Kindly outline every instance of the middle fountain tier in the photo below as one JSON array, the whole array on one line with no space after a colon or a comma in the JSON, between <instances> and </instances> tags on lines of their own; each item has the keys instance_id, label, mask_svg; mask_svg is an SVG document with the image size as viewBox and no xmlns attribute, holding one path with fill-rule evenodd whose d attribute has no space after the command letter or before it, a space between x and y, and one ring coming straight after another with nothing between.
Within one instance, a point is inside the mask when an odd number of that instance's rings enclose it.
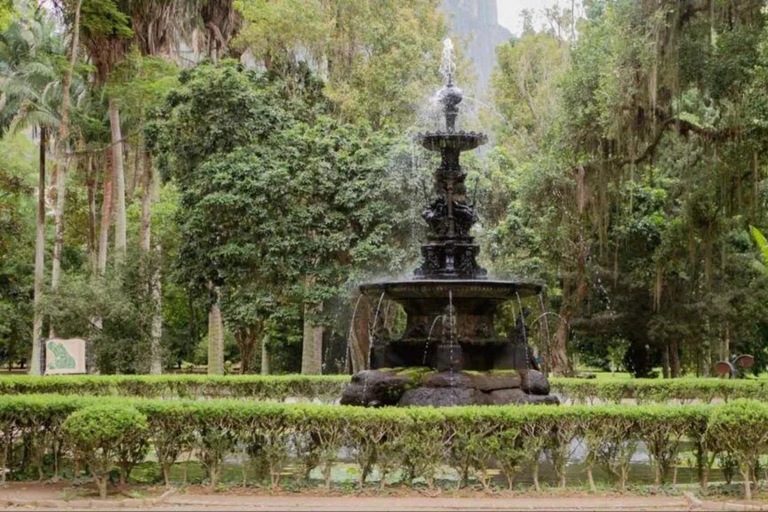
<instances>
[{"instance_id":1,"label":"middle fountain tier","mask_svg":"<svg viewBox=\"0 0 768 512\"><path fill-rule=\"evenodd\" d=\"M466 175L460 166L460 153L475 149L488 141L483 133L456 131L456 121L463 92L454 83L449 71L445 86L437 93L445 118L445 130L418 134L415 140L428 150L441 153L441 163L434 173L434 198L422 214L429 231L427 242L421 246L422 263L415 269L413 279L362 284L360 290L377 304L384 298L400 303L408 317L403 337L395 339L374 336L369 356L369 369L356 374L342 396L342 404L374 406L387 405L452 405L530 403L557 403L557 399L549 394L549 383L540 371L528 341L525 311L521 308L515 329L506 337L500 336L494 326L494 319L499 306L511 300L521 304L522 298L541 293L543 288L536 283L488 279L486 270L476 262L480 247L469 232L477 220L473 205L468 201L465 183Z\"/></svg>"}]
</instances>

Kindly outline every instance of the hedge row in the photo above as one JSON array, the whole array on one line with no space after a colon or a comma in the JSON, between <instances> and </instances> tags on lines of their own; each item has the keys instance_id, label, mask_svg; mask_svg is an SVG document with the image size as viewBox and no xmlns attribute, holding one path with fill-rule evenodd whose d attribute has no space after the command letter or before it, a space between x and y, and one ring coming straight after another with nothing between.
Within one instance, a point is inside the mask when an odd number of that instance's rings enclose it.
<instances>
[{"instance_id":1,"label":"hedge row","mask_svg":"<svg viewBox=\"0 0 768 512\"><path fill-rule=\"evenodd\" d=\"M79 468L86 465L98 481L106 482L105 473L117 467L123 480L151 449L168 485L171 466L190 452L205 467L212 486L216 486L222 465L226 457L237 456L256 469L259 476L248 484L279 486L289 463L300 463L304 479L313 468L321 468L327 486L331 485L331 469L342 449L359 467L359 484L364 486L375 468L380 476L379 486L398 475L404 485L412 485L417 478L433 488L439 470L447 464L458 471L460 485L474 479L488 489L493 467L500 469L511 489L523 468L530 468L537 489L540 460L551 460L561 486L567 486L565 469L573 454L574 442L580 441L586 452L586 469L593 490L592 468L599 465L614 477L619 489L627 487L631 459L642 441L646 446L656 472L657 483L662 484L677 463L683 439L692 442L701 485L706 489L709 472L717 457L735 462L741 468L747 497L760 472L755 470L760 456L768 452L768 406L758 402L742 400L720 405L666 406L650 405L638 406L618 405L558 407L535 406L372 409L329 405L259 403L231 400L181 401L48 395L0 396L0 440L4 480L7 467L16 472L22 452L42 477L45 467L58 475L61 457L71 457Z\"/></svg>"},{"instance_id":2,"label":"hedge row","mask_svg":"<svg viewBox=\"0 0 768 512\"><path fill-rule=\"evenodd\" d=\"M710 403L717 400L726 401L738 399L748 399L768 401L768 380L748 379L691 378L669 379L643 379L609 380L565 378L550 378L553 392L560 394L573 403L592 404L597 402L618 403L625 399L634 399L638 403L666 403L673 401L683 404L695 402Z\"/></svg>"},{"instance_id":3,"label":"hedge row","mask_svg":"<svg viewBox=\"0 0 768 512\"><path fill-rule=\"evenodd\" d=\"M262 400L283 401L287 399L333 401L339 397L350 377L342 375L326 376L304 376L300 375L268 376L249 375L244 376L167 375L161 376L145 376L71 376L41 377L17 376L0 378L0 394L41 394L48 393L117 396L199 398L248 398ZM675 401L683 404L695 401L709 403L715 400L727 401L740 398L768 401L768 380L734 380L694 378L686 379L635 379L619 381L551 378L552 389L571 403L618 403L623 399L634 399L639 403L664 403Z\"/></svg>"},{"instance_id":4,"label":"hedge row","mask_svg":"<svg viewBox=\"0 0 768 512\"><path fill-rule=\"evenodd\" d=\"M45 394L50 393L107 396L131 396L149 398L169 397L178 398L247 398L261 400L283 401L290 398L332 401L339 398L350 377L345 375L321 376L288 375L272 376L249 375L241 376L173 375L152 376L148 375L110 375L106 376L48 376L44 377L24 376L0 377L0 394Z\"/></svg>"}]
</instances>

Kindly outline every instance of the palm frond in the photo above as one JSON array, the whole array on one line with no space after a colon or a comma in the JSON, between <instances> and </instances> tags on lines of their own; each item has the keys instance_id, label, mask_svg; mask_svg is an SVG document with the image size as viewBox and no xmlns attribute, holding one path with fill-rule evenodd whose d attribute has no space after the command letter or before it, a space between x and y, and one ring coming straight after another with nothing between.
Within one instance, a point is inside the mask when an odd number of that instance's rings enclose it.
<instances>
[{"instance_id":1,"label":"palm frond","mask_svg":"<svg viewBox=\"0 0 768 512\"><path fill-rule=\"evenodd\" d=\"M768 241L762 233L755 226L750 226L750 232L757 245L761 252L762 259L764 264L768 264Z\"/></svg>"}]
</instances>

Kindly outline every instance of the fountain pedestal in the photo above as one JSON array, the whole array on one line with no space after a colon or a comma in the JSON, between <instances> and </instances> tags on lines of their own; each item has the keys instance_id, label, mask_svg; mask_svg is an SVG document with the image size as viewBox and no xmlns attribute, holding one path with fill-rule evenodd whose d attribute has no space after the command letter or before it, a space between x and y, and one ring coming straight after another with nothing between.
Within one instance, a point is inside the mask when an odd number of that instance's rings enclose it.
<instances>
[{"instance_id":1,"label":"fountain pedestal","mask_svg":"<svg viewBox=\"0 0 768 512\"><path fill-rule=\"evenodd\" d=\"M429 226L428 242L421 247L422 261L411 280L371 283L360 286L361 291L376 301L386 298L402 305L408 317L404 335L397 339L376 338L371 342L370 369L356 374L342 396L341 404L370 406L393 405L477 405L533 403L557 403L557 399L549 395L549 383L539 369L528 341L522 306L516 329L507 337L500 336L493 325L497 307L511 299L520 303L525 297L541 293L543 287L534 283L486 279L487 271L476 262L479 246L469 232L477 220L473 205L467 199L464 173L460 164L460 154L488 142L483 133L456 131L455 125L463 92L453 84L450 44L446 44L442 69L446 70L446 86L437 94L445 116L445 130L418 134L416 140L428 150L440 152L441 162L434 174L434 198L421 215Z\"/></svg>"}]
</instances>

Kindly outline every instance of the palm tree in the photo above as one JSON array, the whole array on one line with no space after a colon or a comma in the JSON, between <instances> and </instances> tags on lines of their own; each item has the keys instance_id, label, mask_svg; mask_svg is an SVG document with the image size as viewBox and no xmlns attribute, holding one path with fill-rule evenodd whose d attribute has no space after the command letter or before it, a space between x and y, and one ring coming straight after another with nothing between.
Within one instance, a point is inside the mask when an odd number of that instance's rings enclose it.
<instances>
[{"instance_id":1,"label":"palm tree","mask_svg":"<svg viewBox=\"0 0 768 512\"><path fill-rule=\"evenodd\" d=\"M36 10L33 16L13 23L0 37L0 60L3 64L0 70L0 127L9 132L13 132L32 126L38 131L40 149L39 156L37 226L36 233L34 287L34 311L30 373L39 375L40 339L42 335L43 319L37 308L43 291L44 274L45 226L46 207L45 198L47 146L49 135L58 125L59 120L57 108L60 103L60 77L57 61L64 53L63 42L56 32L54 21L42 10Z\"/></svg>"}]
</instances>

